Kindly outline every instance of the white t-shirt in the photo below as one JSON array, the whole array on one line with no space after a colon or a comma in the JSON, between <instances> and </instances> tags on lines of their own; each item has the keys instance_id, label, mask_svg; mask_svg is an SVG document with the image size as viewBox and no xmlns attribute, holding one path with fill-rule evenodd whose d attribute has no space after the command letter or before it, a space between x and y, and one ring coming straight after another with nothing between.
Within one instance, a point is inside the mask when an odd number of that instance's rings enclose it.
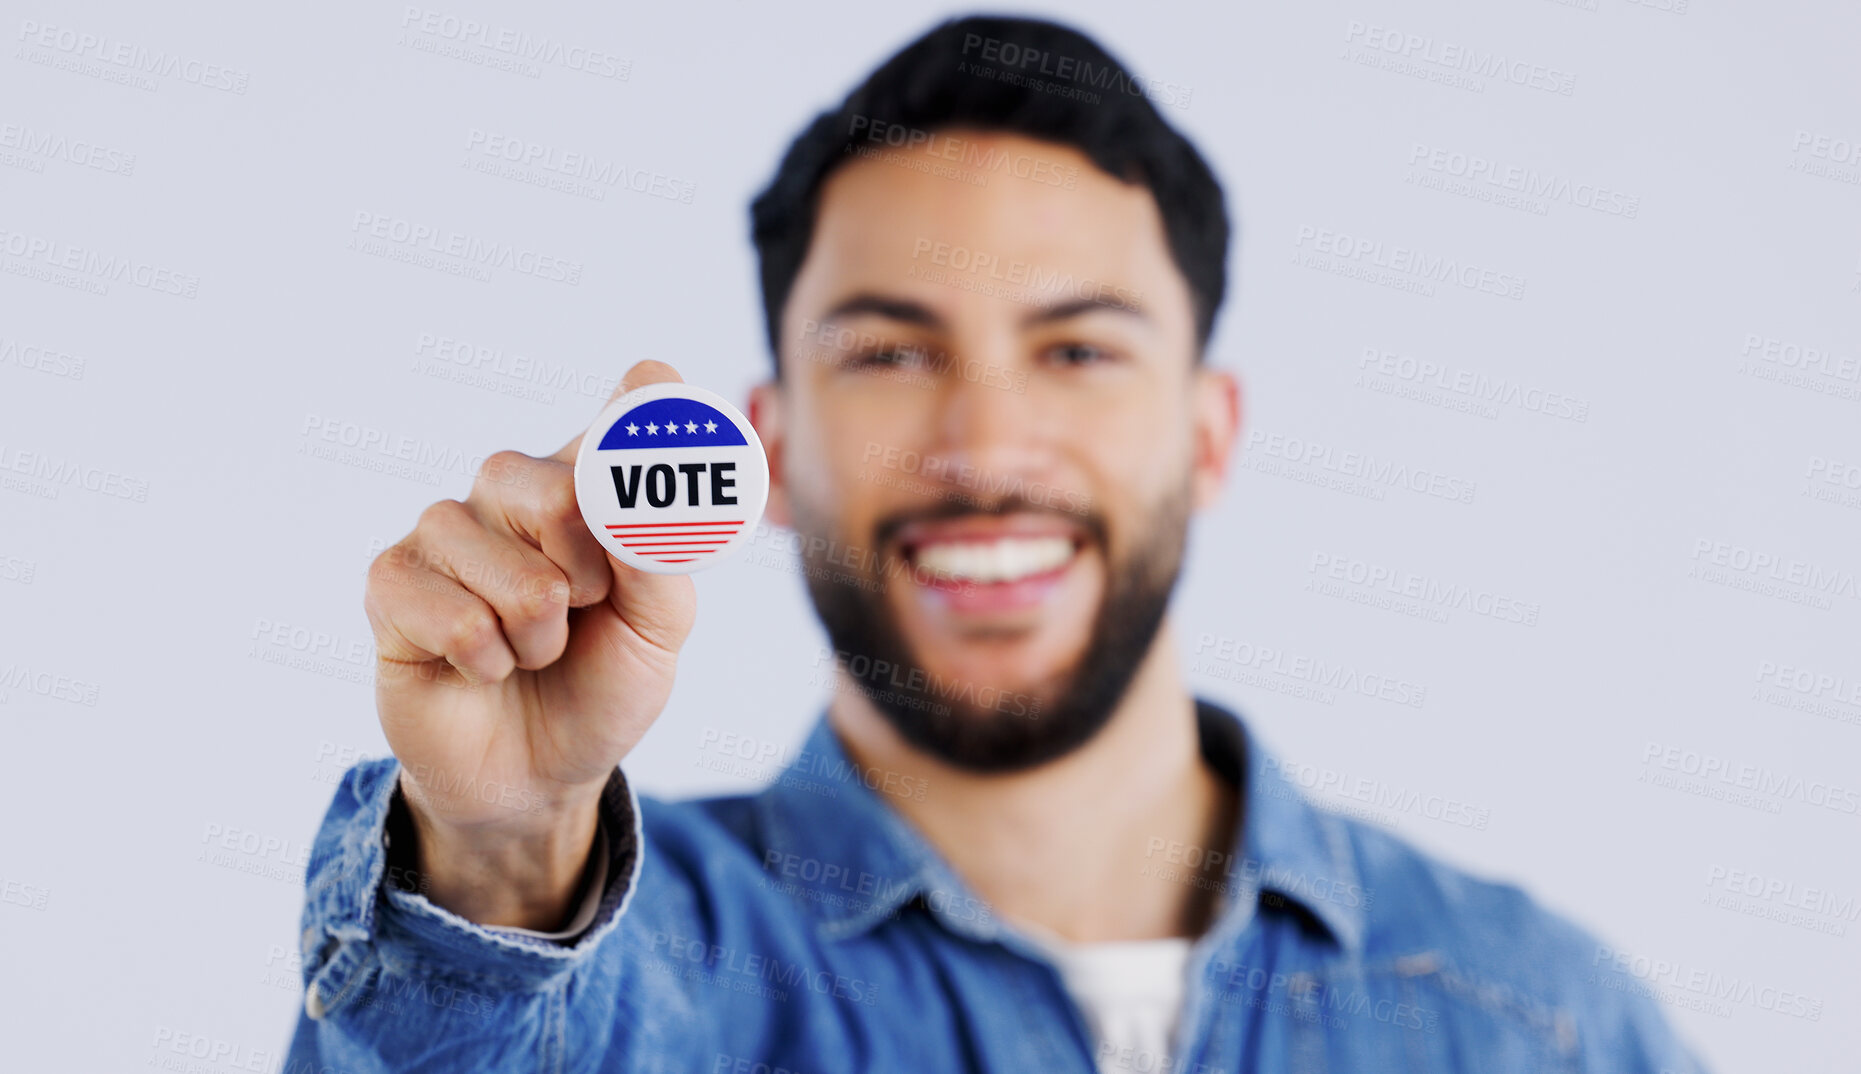
<instances>
[{"instance_id":1,"label":"white t-shirt","mask_svg":"<svg viewBox=\"0 0 1861 1074\"><path fill-rule=\"evenodd\" d=\"M1146 1074L1170 1071L1173 1036L1184 999L1186 971L1192 940L1184 938L1075 944L1044 937L1042 941L1094 1037L1094 1056L1101 1074Z\"/></svg>"}]
</instances>

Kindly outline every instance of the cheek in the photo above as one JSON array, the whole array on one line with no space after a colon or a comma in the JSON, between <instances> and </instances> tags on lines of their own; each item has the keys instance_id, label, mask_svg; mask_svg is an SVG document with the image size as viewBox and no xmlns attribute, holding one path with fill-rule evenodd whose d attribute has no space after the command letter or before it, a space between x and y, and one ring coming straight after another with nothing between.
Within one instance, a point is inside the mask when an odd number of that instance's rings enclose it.
<instances>
[{"instance_id":1,"label":"cheek","mask_svg":"<svg viewBox=\"0 0 1861 1074\"><path fill-rule=\"evenodd\" d=\"M1082 425L1072 436L1074 457L1081 460L1095 489L1096 508L1103 513L1138 517L1171 497L1188 477L1193 454L1193 438L1188 415L1178 412L1152 417L1132 417L1128 407L1123 414L1108 415L1106 420Z\"/></svg>"},{"instance_id":2,"label":"cheek","mask_svg":"<svg viewBox=\"0 0 1861 1074\"><path fill-rule=\"evenodd\" d=\"M872 506L885 500L884 476L900 470L906 457L895 432L896 422L889 425L882 414L858 400L841 400L830 396L814 406L796 409L793 426L788 432L785 466L792 497L817 516L814 523L853 532L875 513Z\"/></svg>"},{"instance_id":3,"label":"cheek","mask_svg":"<svg viewBox=\"0 0 1861 1074\"><path fill-rule=\"evenodd\" d=\"M805 405L798 405L786 416L782 449L783 483L799 525L815 528L836 513L839 500L836 478L829 465L834 452L824 438L824 429L813 409Z\"/></svg>"},{"instance_id":4,"label":"cheek","mask_svg":"<svg viewBox=\"0 0 1861 1074\"><path fill-rule=\"evenodd\" d=\"M865 498L884 483L874 483L879 475L901 475L914 470L923 457L922 442L916 437L922 423L918 414L877 392L846 392L827 399L814 417L812 433L818 446L817 465L832 476L833 483L850 499Z\"/></svg>"},{"instance_id":5,"label":"cheek","mask_svg":"<svg viewBox=\"0 0 1861 1074\"><path fill-rule=\"evenodd\" d=\"M1103 519L1106 529L1109 561L1113 564L1126 564L1134 557L1149 559L1171 540L1170 531L1183 523L1178 517L1194 499L1187 452L1160 451L1143 460L1128 463L1125 471L1115 478L1108 475L1100 486L1103 498L1093 504L1093 511Z\"/></svg>"}]
</instances>

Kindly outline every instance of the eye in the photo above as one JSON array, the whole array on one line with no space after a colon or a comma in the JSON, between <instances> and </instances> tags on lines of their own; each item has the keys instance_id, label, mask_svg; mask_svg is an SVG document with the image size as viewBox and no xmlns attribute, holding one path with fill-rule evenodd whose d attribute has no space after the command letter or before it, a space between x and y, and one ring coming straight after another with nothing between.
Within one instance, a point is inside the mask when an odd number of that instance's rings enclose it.
<instances>
[{"instance_id":1,"label":"eye","mask_svg":"<svg viewBox=\"0 0 1861 1074\"><path fill-rule=\"evenodd\" d=\"M1110 350L1091 344L1079 342L1068 342L1049 346L1043 353L1044 358L1057 364L1065 366L1082 366L1102 363L1113 360L1115 356Z\"/></svg>"},{"instance_id":2,"label":"eye","mask_svg":"<svg viewBox=\"0 0 1861 1074\"><path fill-rule=\"evenodd\" d=\"M853 357L848 364L854 367L905 368L921 364L926 356L922 348L910 346L889 346Z\"/></svg>"}]
</instances>

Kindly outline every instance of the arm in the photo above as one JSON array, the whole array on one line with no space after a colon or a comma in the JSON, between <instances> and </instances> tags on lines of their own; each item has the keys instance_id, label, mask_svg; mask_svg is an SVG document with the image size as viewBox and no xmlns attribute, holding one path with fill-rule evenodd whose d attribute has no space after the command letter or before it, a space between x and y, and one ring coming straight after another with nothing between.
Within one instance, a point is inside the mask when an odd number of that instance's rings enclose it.
<instances>
[{"instance_id":1,"label":"arm","mask_svg":"<svg viewBox=\"0 0 1861 1074\"><path fill-rule=\"evenodd\" d=\"M589 1069L608 1058L620 1011L652 1006L664 982L621 989L624 962L613 950L623 904L637 887L640 810L616 767L662 711L695 609L690 578L646 575L608 556L580 519L572 479L578 438L547 459L503 451L487 460L467 500L434 503L412 533L371 566L365 603L378 646L377 711L395 759L362 763L345 775L312 850L301 941L307 991L292 1054L300 1069ZM608 839L609 874L591 927L567 944L544 936L573 918L589 871L596 830ZM619 393L677 375L656 362L632 368Z\"/></svg>"},{"instance_id":2,"label":"arm","mask_svg":"<svg viewBox=\"0 0 1861 1074\"><path fill-rule=\"evenodd\" d=\"M589 928L566 944L476 924L435 904L420 891L424 879L392 861L399 763L391 759L362 763L345 774L313 847L300 937L306 990L285 1070L591 1070L616 1046L614 1035L626 1032L627 1011L646 1012L671 998L657 995L653 979L629 974L630 1003L617 1003L624 967L618 925L637 884L640 856L637 801L617 769L605 788L600 807L611 867Z\"/></svg>"}]
</instances>

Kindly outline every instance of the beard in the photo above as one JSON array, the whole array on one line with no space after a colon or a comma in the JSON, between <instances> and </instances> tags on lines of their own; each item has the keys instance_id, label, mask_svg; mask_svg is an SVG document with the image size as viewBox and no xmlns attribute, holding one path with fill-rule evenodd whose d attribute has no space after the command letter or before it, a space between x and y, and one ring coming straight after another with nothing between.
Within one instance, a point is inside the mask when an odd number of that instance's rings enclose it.
<instances>
[{"instance_id":1,"label":"beard","mask_svg":"<svg viewBox=\"0 0 1861 1074\"><path fill-rule=\"evenodd\" d=\"M950 682L928 673L904 635L885 595L889 584L912 585L912 571L884 567L899 562L892 553L866 557L859 568L821 559L819 550L843 547L831 537L825 516L794 498L791 503L809 594L834 649L839 668L908 743L954 767L983 774L1025 770L1061 757L1088 742L1108 723L1154 643L1181 567L1192 498L1187 479L1139 517L1153 520L1131 549L1113 561L1104 516L1089 512L1066 514L1085 528L1107 565L1107 586L1084 647L1077 660L1025 693L1017 685ZM879 521L867 548L885 551L888 537L910 521L976 514L1054 513L1054 509L1012 497L983 507L953 502L897 513Z\"/></svg>"}]
</instances>

